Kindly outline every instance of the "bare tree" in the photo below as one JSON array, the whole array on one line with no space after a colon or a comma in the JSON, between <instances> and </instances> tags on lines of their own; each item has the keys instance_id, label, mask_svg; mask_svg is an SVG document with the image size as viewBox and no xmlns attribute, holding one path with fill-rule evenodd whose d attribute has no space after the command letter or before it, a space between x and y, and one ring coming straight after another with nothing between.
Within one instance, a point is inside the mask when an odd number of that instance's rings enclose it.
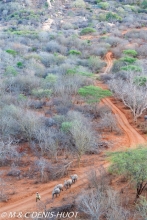
<instances>
[{"instance_id":1,"label":"bare tree","mask_svg":"<svg viewBox=\"0 0 147 220\"><path fill-rule=\"evenodd\" d=\"M136 77L133 72L127 73L127 77L126 80L124 80L120 78L115 78L109 81L109 85L111 90L114 91L116 96L122 100L125 105L125 106L129 107L132 112L134 117L134 121L137 121L137 118L142 115L143 112L146 108L147 110L147 91L146 93L147 88L147 84L146 82L143 86L138 83L135 81L135 77Z\"/></svg>"},{"instance_id":2,"label":"bare tree","mask_svg":"<svg viewBox=\"0 0 147 220\"><path fill-rule=\"evenodd\" d=\"M60 145L59 146L60 142L60 132L57 131L57 129L51 128L47 130L46 131L45 127L41 127L38 130L37 134L36 132L36 138L39 142L39 147L41 150L41 155L47 154L48 157L52 159L58 160L58 152Z\"/></svg>"},{"instance_id":3,"label":"bare tree","mask_svg":"<svg viewBox=\"0 0 147 220\"><path fill-rule=\"evenodd\" d=\"M4 181L2 177L0 177L0 201L3 202L7 202L9 198L10 193L11 194L14 194L15 192L15 191L14 187L10 185L11 179L8 179Z\"/></svg>"},{"instance_id":4,"label":"bare tree","mask_svg":"<svg viewBox=\"0 0 147 220\"><path fill-rule=\"evenodd\" d=\"M35 161L35 167L37 167L38 172L39 170L40 178L41 183L42 182L46 182L48 179L47 173L48 167L50 164L48 161L43 158L38 159L40 160Z\"/></svg>"},{"instance_id":5,"label":"bare tree","mask_svg":"<svg viewBox=\"0 0 147 220\"><path fill-rule=\"evenodd\" d=\"M121 132L117 124L117 121L115 116L110 112L109 113L105 113L104 116L103 116L98 124L98 127L101 129L108 129L108 131L113 132L113 131L119 133Z\"/></svg>"},{"instance_id":6,"label":"bare tree","mask_svg":"<svg viewBox=\"0 0 147 220\"><path fill-rule=\"evenodd\" d=\"M5 201L5 203L8 199L9 198L8 194L7 190L8 192L8 186L6 182L1 178L0 179L0 201Z\"/></svg>"},{"instance_id":7,"label":"bare tree","mask_svg":"<svg viewBox=\"0 0 147 220\"><path fill-rule=\"evenodd\" d=\"M110 220L118 220L122 219L123 220L128 220L130 217L130 212L124 209L121 205L120 199L118 195L118 192L113 190L109 189L105 191L101 191L99 188L95 190L90 190L87 194L87 192L82 193L78 198L77 200L77 204L80 210L89 216L91 220L99 220L103 218Z\"/></svg>"},{"instance_id":8,"label":"bare tree","mask_svg":"<svg viewBox=\"0 0 147 220\"><path fill-rule=\"evenodd\" d=\"M8 140L5 144L3 141L0 141L0 165L5 165L9 163L15 159L16 163L20 158L20 155L17 150L16 146L12 145L12 140Z\"/></svg>"},{"instance_id":9,"label":"bare tree","mask_svg":"<svg viewBox=\"0 0 147 220\"><path fill-rule=\"evenodd\" d=\"M92 190L88 193L86 193L86 192L79 196L78 201L78 206L79 206L81 211L83 211L83 212L91 217L91 220L100 220L100 217L104 214L105 204L106 202L104 198L106 198L105 197L104 193L98 190Z\"/></svg>"},{"instance_id":10,"label":"bare tree","mask_svg":"<svg viewBox=\"0 0 147 220\"><path fill-rule=\"evenodd\" d=\"M78 165L80 165L81 156L88 151L94 150L92 151L96 151L94 152L98 151L98 148L96 144L95 145L96 141L96 137L93 130L91 125L90 123L81 113L73 111L70 111L68 114L68 116L72 122L72 125L70 129L70 132L74 140L75 144L75 148L78 158Z\"/></svg>"}]
</instances>

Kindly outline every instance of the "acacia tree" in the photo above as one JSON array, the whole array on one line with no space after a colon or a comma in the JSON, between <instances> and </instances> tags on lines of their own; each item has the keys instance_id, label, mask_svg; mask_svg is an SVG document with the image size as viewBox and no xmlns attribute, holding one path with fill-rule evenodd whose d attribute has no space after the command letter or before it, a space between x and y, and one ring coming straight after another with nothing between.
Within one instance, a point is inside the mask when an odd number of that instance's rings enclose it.
<instances>
[{"instance_id":1,"label":"acacia tree","mask_svg":"<svg viewBox=\"0 0 147 220\"><path fill-rule=\"evenodd\" d=\"M110 154L110 159L111 159L113 163L110 168L110 171L117 174L122 175L122 174L126 176L135 186L136 190L136 196L135 201L137 200L144 190L147 184L147 159L146 161L147 155L147 149L145 148L136 148L138 149L130 150L129 150L125 152L118 152Z\"/></svg>"},{"instance_id":2,"label":"acacia tree","mask_svg":"<svg viewBox=\"0 0 147 220\"><path fill-rule=\"evenodd\" d=\"M146 108L147 110L147 84L146 82L142 85L135 80L135 78L134 73L130 72L132 73L127 73L125 81L124 79L118 78L115 77L114 79L110 80L109 85L111 90L114 91L116 96L122 100L125 105L125 106L129 107L132 112L134 117L134 121L137 121L137 118L142 115L143 112Z\"/></svg>"}]
</instances>

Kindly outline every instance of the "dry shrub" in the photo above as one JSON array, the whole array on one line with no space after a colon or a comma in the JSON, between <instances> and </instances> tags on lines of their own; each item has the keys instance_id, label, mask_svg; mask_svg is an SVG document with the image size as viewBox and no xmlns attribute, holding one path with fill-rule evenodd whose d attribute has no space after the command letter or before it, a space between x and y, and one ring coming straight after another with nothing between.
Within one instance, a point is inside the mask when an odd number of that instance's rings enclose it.
<instances>
[{"instance_id":1,"label":"dry shrub","mask_svg":"<svg viewBox=\"0 0 147 220\"><path fill-rule=\"evenodd\" d=\"M92 220L101 220L105 218L105 219L110 220L128 220L131 216L130 212L125 209L121 206L121 201L118 192L111 189L110 188L105 191L103 191L99 188L97 189L91 190L87 192L88 191L85 191L79 195L76 201L77 206L80 211L86 214L86 216L90 218Z\"/></svg>"},{"instance_id":2,"label":"dry shrub","mask_svg":"<svg viewBox=\"0 0 147 220\"><path fill-rule=\"evenodd\" d=\"M68 171L70 168L72 164L72 161L61 161L55 164L51 163L47 160L43 158L39 158L41 159L36 160L32 166L29 172L30 179L31 178L33 178L36 173L36 175L37 181L42 182L47 182L51 180L54 180L59 179L68 175Z\"/></svg>"},{"instance_id":3,"label":"dry shrub","mask_svg":"<svg viewBox=\"0 0 147 220\"><path fill-rule=\"evenodd\" d=\"M118 126L116 118L112 113L106 113L106 115L105 113L98 124L98 127L103 130L105 130L105 129L109 131L109 132L113 132L113 131L117 133L118 134L122 133L121 132L120 128Z\"/></svg>"}]
</instances>

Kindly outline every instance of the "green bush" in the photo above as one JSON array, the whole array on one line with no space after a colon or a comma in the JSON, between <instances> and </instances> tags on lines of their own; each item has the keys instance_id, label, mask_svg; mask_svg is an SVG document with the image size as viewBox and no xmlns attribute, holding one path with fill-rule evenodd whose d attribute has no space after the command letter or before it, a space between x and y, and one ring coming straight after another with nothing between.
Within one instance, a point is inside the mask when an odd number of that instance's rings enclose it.
<instances>
[{"instance_id":1,"label":"green bush","mask_svg":"<svg viewBox=\"0 0 147 220\"><path fill-rule=\"evenodd\" d=\"M88 27L83 29L82 30L80 33L80 35L84 35L95 32L97 31L93 28L89 27Z\"/></svg>"},{"instance_id":2,"label":"green bush","mask_svg":"<svg viewBox=\"0 0 147 220\"><path fill-rule=\"evenodd\" d=\"M131 180L131 182L133 182L136 189L136 200L141 195L147 182L147 150L146 146L140 148L124 151L126 152L120 152L110 153L109 157L112 162L112 164L110 167L109 171L112 173L119 175L123 175L127 178Z\"/></svg>"},{"instance_id":3,"label":"green bush","mask_svg":"<svg viewBox=\"0 0 147 220\"><path fill-rule=\"evenodd\" d=\"M98 3L98 6L101 6L99 7L105 10L109 8L109 3L107 2L102 2Z\"/></svg>"},{"instance_id":4,"label":"green bush","mask_svg":"<svg viewBox=\"0 0 147 220\"><path fill-rule=\"evenodd\" d=\"M104 13L100 13L99 16L99 21L106 21L106 14Z\"/></svg>"},{"instance_id":5,"label":"green bush","mask_svg":"<svg viewBox=\"0 0 147 220\"><path fill-rule=\"evenodd\" d=\"M25 36L30 36L37 37L38 36L38 32L37 31L29 30L16 30L11 29L7 30L8 33L16 35Z\"/></svg>"},{"instance_id":6,"label":"green bush","mask_svg":"<svg viewBox=\"0 0 147 220\"><path fill-rule=\"evenodd\" d=\"M36 98L49 98L51 95L52 91L48 89L34 89L33 88L32 93Z\"/></svg>"},{"instance_id":7,"label":"green bush","mask_svg":"<svg viewBox=\"0 0 147 220\"><path fill-rule=\"evenodd\" d=\"M108 90L104 90L99 87L91 85L89 86L85 86L81 88L78 90L78 94L86 98L86 101L89 103L95 103L100 101L101 99L112 95L112 93Z\"/></svg>"},{"instance_id":8,"label":"green bush","mask_svg":"<svg viewBox=\"0 0 147 220\"><path fill-rule=\"evenodd\" d=\"M122 61L130 64L134 63L137 59L132 57L126 56L124 57L123 57L119 60L123 60Z\"/></svg>"},{"instance_id":9,"label":"green bush","mask_svg":"<svg viewBox=\"0 0 147 220\"><path fill-rule=\"evenodd\" d=\"M141 5L145 10L147 7L147 0L144 0Z\"/></svg>"},{"instance_id":10,"label":"green bush","mask_svg":"<svg viewBox=\"0 0 147 220\"><path fill-rule=\"evenodd\" d=\"M49 6L47 2L45 2L44 5L44 7L48 9Z\"/></svg>"},{"instance_id":11,"label":"green bush","mask_svg":"<svg viewBox=\"0 0 147 220\"><path fill-rule=\"evenodd\" d=\"M14 67L12 66L8 66L5 71L5 75L11 75L15 76L19 74L18 73Z\"/></svg>"},{"instance_id":12,"label":"green bush","mask_svg":"<svg viewBox=\"0 0 147 220\"><path fill-rule=\"evenodd\" d=\"M112 12L108 12L106 15L106 20L111 22L115 20L120 21L122 20L122 17L118 16L117 14Z\"/></svg>"},{"instance_id":13,"label":"green bush","mask_svg":"<svg viewBox=\"0 0 147 220\"><path fill-rule=\"evenodd\" d=\"M87 72L79 71L78 68L73 68L75 69L68 69L66 73L66 74L73 75L77 74L80 75L90 77L91 77L95 74L93 74L89 72Z\"/></svg>"},{"instance_id":14,"label":"green bush","mask_svg":"<svg viewBox=\"0 0 147 220\"><path fill-rule=\"evenodd\" d=\"M28 97L23 94L19 94L18 99L20 101L26 100L27 98Z\"/></svg>"},{"instance_id":15,"label":"green bush","mask_svg":"<svg viewBox=\"0 0 147 220\"><path fill-rule=\"evenodd\" d=\"M83 0L77 0L73 2L73 6L79 8L85 8L86 6L85 1Z\"/></svg>"},{"instance_id":16,"label":"green bush","mask_svg":"<svg viewBox=\"0 0 147 220\"><path fill-rule=\"evenodd\" d=\"M63 122L61 125L61 130L65 132L68 132L72 126L72 122Z\"/></svg>"},{"instance_id":17,"label":"green bush","mask_svg":"<svg viewBox=\"0 0 147 220\"><path fill-rule=\"evenodd\" d=\"M147 82L147 76L139 76L135 77L135 80L134 80L136 84L138 84L140 86L144 86Z\"/></svg>"},{"instance_id":18,"label":"green bush","mask_svg":"<svg viewBox=\"0 0 147 220\"><path fill-rule=\"evenodd\" d=\"M131 71L140 72L143 70L139 67L134 65L126 65L128 66L124 66L120 68L120 70Z\"/></svg>"},{"instance_id":19,"label":"green bush","mask_svg":"<svg viewBox=\"0 0 147 220\"><path fill-rule=\"evenodd\" d=\"M17 52L11 49L7 49L9 50L6 50L6 52L14 56L18 55L17 54Z\"/></svg>"},{"instance_id":20,"label":"green bush","mask_svg":"<svg viewBox=\"0 0 147 220\"><path fill-rule=\"evenodd\" d=\"M129 49L127 50L123 50L123 53L130 56L136 57L137 56L137 52L134 50Z\"/></svg>"},{"instance_id":21,"label":"green bush","mask_svg":"<svg viewBox=\"0 0 147 220\"><path fill-rule=\"evenodd\" d=\"M138 13L146 13L147 15L147 9L138 9Z\"/></svg>"},{"instance_id":22,"label":"green bush","mask_svg":"<svg viewBox=\"0 0 147 220\"><path fill-rule=\"evenodd\" d=\"M47 82L54 83L57 81L58 76L54 74L48 74L45 79Z\"/></svg>"},{"instance_id":23,"label":"green bush","mask_svg":"<svg viewBox=\"0 0 147 220\"><path fill-rule=\"evenodd\" d=\"M71 50L70 49L69 54L74 55L81 55L81 52L77 50Z\"/></svg>"},{"instance_id":24,"label":"green bush","mask_svg":"<svg viewBox=\"0 0 147 220\"><path fill-rule=\"evenodd\" d=\"M17 67L21 69L22 67L23 69L23 63L21 62L17 62Z\"/></svg>"}]
</instances>

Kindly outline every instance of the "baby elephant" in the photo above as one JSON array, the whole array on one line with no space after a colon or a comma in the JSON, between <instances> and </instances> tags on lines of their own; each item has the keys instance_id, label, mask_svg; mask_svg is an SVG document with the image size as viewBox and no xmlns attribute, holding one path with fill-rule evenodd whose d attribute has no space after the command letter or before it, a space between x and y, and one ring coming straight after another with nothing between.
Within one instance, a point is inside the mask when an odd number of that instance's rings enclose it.
<instances>
[{"instance_id":1,"label":"baby elephant","mask_svg":"<svg viewBox=\"0 0 147 220\"><path fill-rule=\"evenodd\" d=\"M66 189L66 190L71 187L72 183L72 180L70 179L64 181L64 186Z\"/></svg>"},{"instance_id":2,"label":"baby elephant","mask_svg":"<svg viewBox=\"0 0 147 220\"><path fill-rule=\"evenodd\" d=\"M63 192L63 184L59 184L55 186L54 189L59 188L61 192L61 189Z\"/></svg>"},{"instance_id":3,"label":"baby elephant","mask_svg":"<svg viewBox=\"0 0 147 220\"><path fill-rule=\"evenodd\" d=\"M72 183L74 183L78 180L78 176L79 175L75 174L70 176L72 180Z\"/></svg>"},{"instance_id":4,"label":"baby elephant","mask_svg":"<svg viewBox=\"0 0 147 220\"><path fill-rule=\"evenodd\" d=\"M55 194L56 196L56 198L58 194L60 197L60 189L59 188L55 188L52 193L52 198L53 200Z\"/></svg>"}]
</instances>

